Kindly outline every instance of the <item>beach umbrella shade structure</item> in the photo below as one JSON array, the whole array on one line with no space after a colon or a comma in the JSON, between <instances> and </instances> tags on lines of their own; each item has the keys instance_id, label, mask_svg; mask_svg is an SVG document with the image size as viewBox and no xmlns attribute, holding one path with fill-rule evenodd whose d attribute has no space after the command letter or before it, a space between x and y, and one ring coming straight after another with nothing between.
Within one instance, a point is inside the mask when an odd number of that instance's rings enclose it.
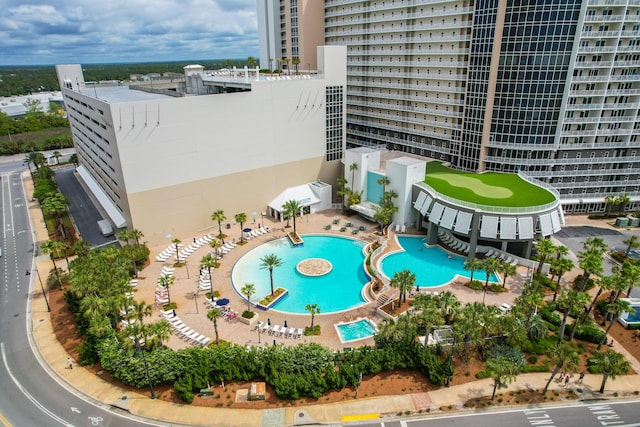
<instances>
[{"instance_id":1,"label":"beach umbrella shade structure","mask_svg":"<svg viewBox=\"0 0 640 427\"><path fill-rule=\"evenodd\" d=\"M221 298L216 301L216 305L220 306L224 306L229 304L229 299L227 298Z\"/></svg>"}]
</instances>

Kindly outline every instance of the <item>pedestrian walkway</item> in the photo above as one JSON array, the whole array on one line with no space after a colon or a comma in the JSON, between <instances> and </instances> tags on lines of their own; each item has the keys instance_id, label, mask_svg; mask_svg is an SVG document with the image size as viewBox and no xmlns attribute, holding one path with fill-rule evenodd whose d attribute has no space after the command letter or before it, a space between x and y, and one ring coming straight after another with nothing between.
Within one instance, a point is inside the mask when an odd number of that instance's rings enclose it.
<instances>
[{"instance_id":1,"label":"pedestrian walkway","mask_svg":"<svg viewBox=\"0 0 640 427\"><path fill-rule=\"evenodd\" d=\"M96 402L124 409L134 415L164 422L174 425L211 426L225 426L231 423L235 426L262 427L301 424L303 419L307 425L314 422L321 423L339 424L351 421L374 419L409 414L442 413L441 408L451 407L457 411L465 410L463 406L468 399L491 395L493 388L492 379L486 379L423 393L410 393L402 395L362 398L328 404L306 405L261 410L199 407L149 399L144 393L133 393L125 391L102 379L73 361L75 369L69 369L66 352L55 336L45 301L40 290L32 286L31 299L32 335L36 350L52 374L67 382L79 392ZM640 389L640 375L630 375L608 380L605 395L597 393L597 397L612 398L615 391L621 397L629 396ZM520 374L514 383L500 391L531 390L542 390L549 377L549 373ZM580 393L590 395L599 389L603 375L587 375L581 385L572 380L568 387L584 390ZM36 202L30 201L36 241L47 241L46 230ZM36 265L41 277L46 277L51 266L48 256L40 256ZM565 389L565 386L553 381L549 389ZM29 187L32 182L23 175L28 195L32 191ZM640 367L640 363L626 354L636 370ZM622 351L622 346L618 345L615 349Z\"/></svg>"}]
</instances>

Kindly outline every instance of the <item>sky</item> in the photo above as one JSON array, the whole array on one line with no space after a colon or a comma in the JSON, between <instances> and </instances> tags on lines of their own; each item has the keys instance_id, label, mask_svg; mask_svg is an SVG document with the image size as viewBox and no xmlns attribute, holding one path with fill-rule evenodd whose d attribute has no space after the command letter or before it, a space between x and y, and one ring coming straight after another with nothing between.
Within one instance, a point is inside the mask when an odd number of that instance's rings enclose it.
<instances>
[{"instance_id":1,"label":"sky","mask_svg":"<svg viewBox=\"0 0 640 427\"><path fill-rule=\"evenodd\" d=\"M0 0L0 65L44 65L68 63L116 63L177 61L199 59L233 59L259 56L257 28L256 0Z\"/></svg>"}]
</instances>

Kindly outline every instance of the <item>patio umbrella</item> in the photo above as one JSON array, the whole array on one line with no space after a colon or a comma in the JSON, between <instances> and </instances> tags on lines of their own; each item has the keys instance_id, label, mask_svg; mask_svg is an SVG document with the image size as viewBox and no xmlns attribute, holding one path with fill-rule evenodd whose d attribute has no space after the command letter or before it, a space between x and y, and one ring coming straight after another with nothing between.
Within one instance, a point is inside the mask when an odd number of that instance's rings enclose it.
<instances>
[{"instance_id":1,"label":"patio umbrella","mask_svg":"<svg viewBox=\"0 0 640 427\"><path fill-rule=\"evenodd\" d=\"M270 326L271 326L270 318L268 318L267 321L267 325Z\"/></svg>"},{"instance_id":2,"label":"patio umbrella","mask_svg":"<svg viewBox=\"0 0 640 427\"><path fill-rule=\"evenodd\" d=\"M221 298L216 301L216 305L220 306L224 306L229 304L229 299L225 298Z\"/></svg>"},{"instance_id":3,"label":"patio umbrella","mask_svg":"<svg viewBox=\"0 0 640 427\"><path fill-rule=\"evenodd\" d=\"M287 322L285 319L284 323L284 327L287 328L288 327Z\"/></svg>"}]
</instances>

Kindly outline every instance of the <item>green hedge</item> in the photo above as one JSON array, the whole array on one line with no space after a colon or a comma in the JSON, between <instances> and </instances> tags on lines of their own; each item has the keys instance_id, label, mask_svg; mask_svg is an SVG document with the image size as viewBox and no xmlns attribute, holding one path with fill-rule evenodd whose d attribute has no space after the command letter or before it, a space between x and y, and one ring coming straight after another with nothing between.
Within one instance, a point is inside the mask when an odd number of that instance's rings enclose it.
<instances>
[{"instance_id":1,"label":"green hedge","mask_svg":"<svg viewBox=\"0 0 640 427\"><path fill-rule=\"evenodd\" d=\"M522 369L522 373L549 372L550 370L549 366L547 365L525 365Z\"/></svg>"}]
</instances>

